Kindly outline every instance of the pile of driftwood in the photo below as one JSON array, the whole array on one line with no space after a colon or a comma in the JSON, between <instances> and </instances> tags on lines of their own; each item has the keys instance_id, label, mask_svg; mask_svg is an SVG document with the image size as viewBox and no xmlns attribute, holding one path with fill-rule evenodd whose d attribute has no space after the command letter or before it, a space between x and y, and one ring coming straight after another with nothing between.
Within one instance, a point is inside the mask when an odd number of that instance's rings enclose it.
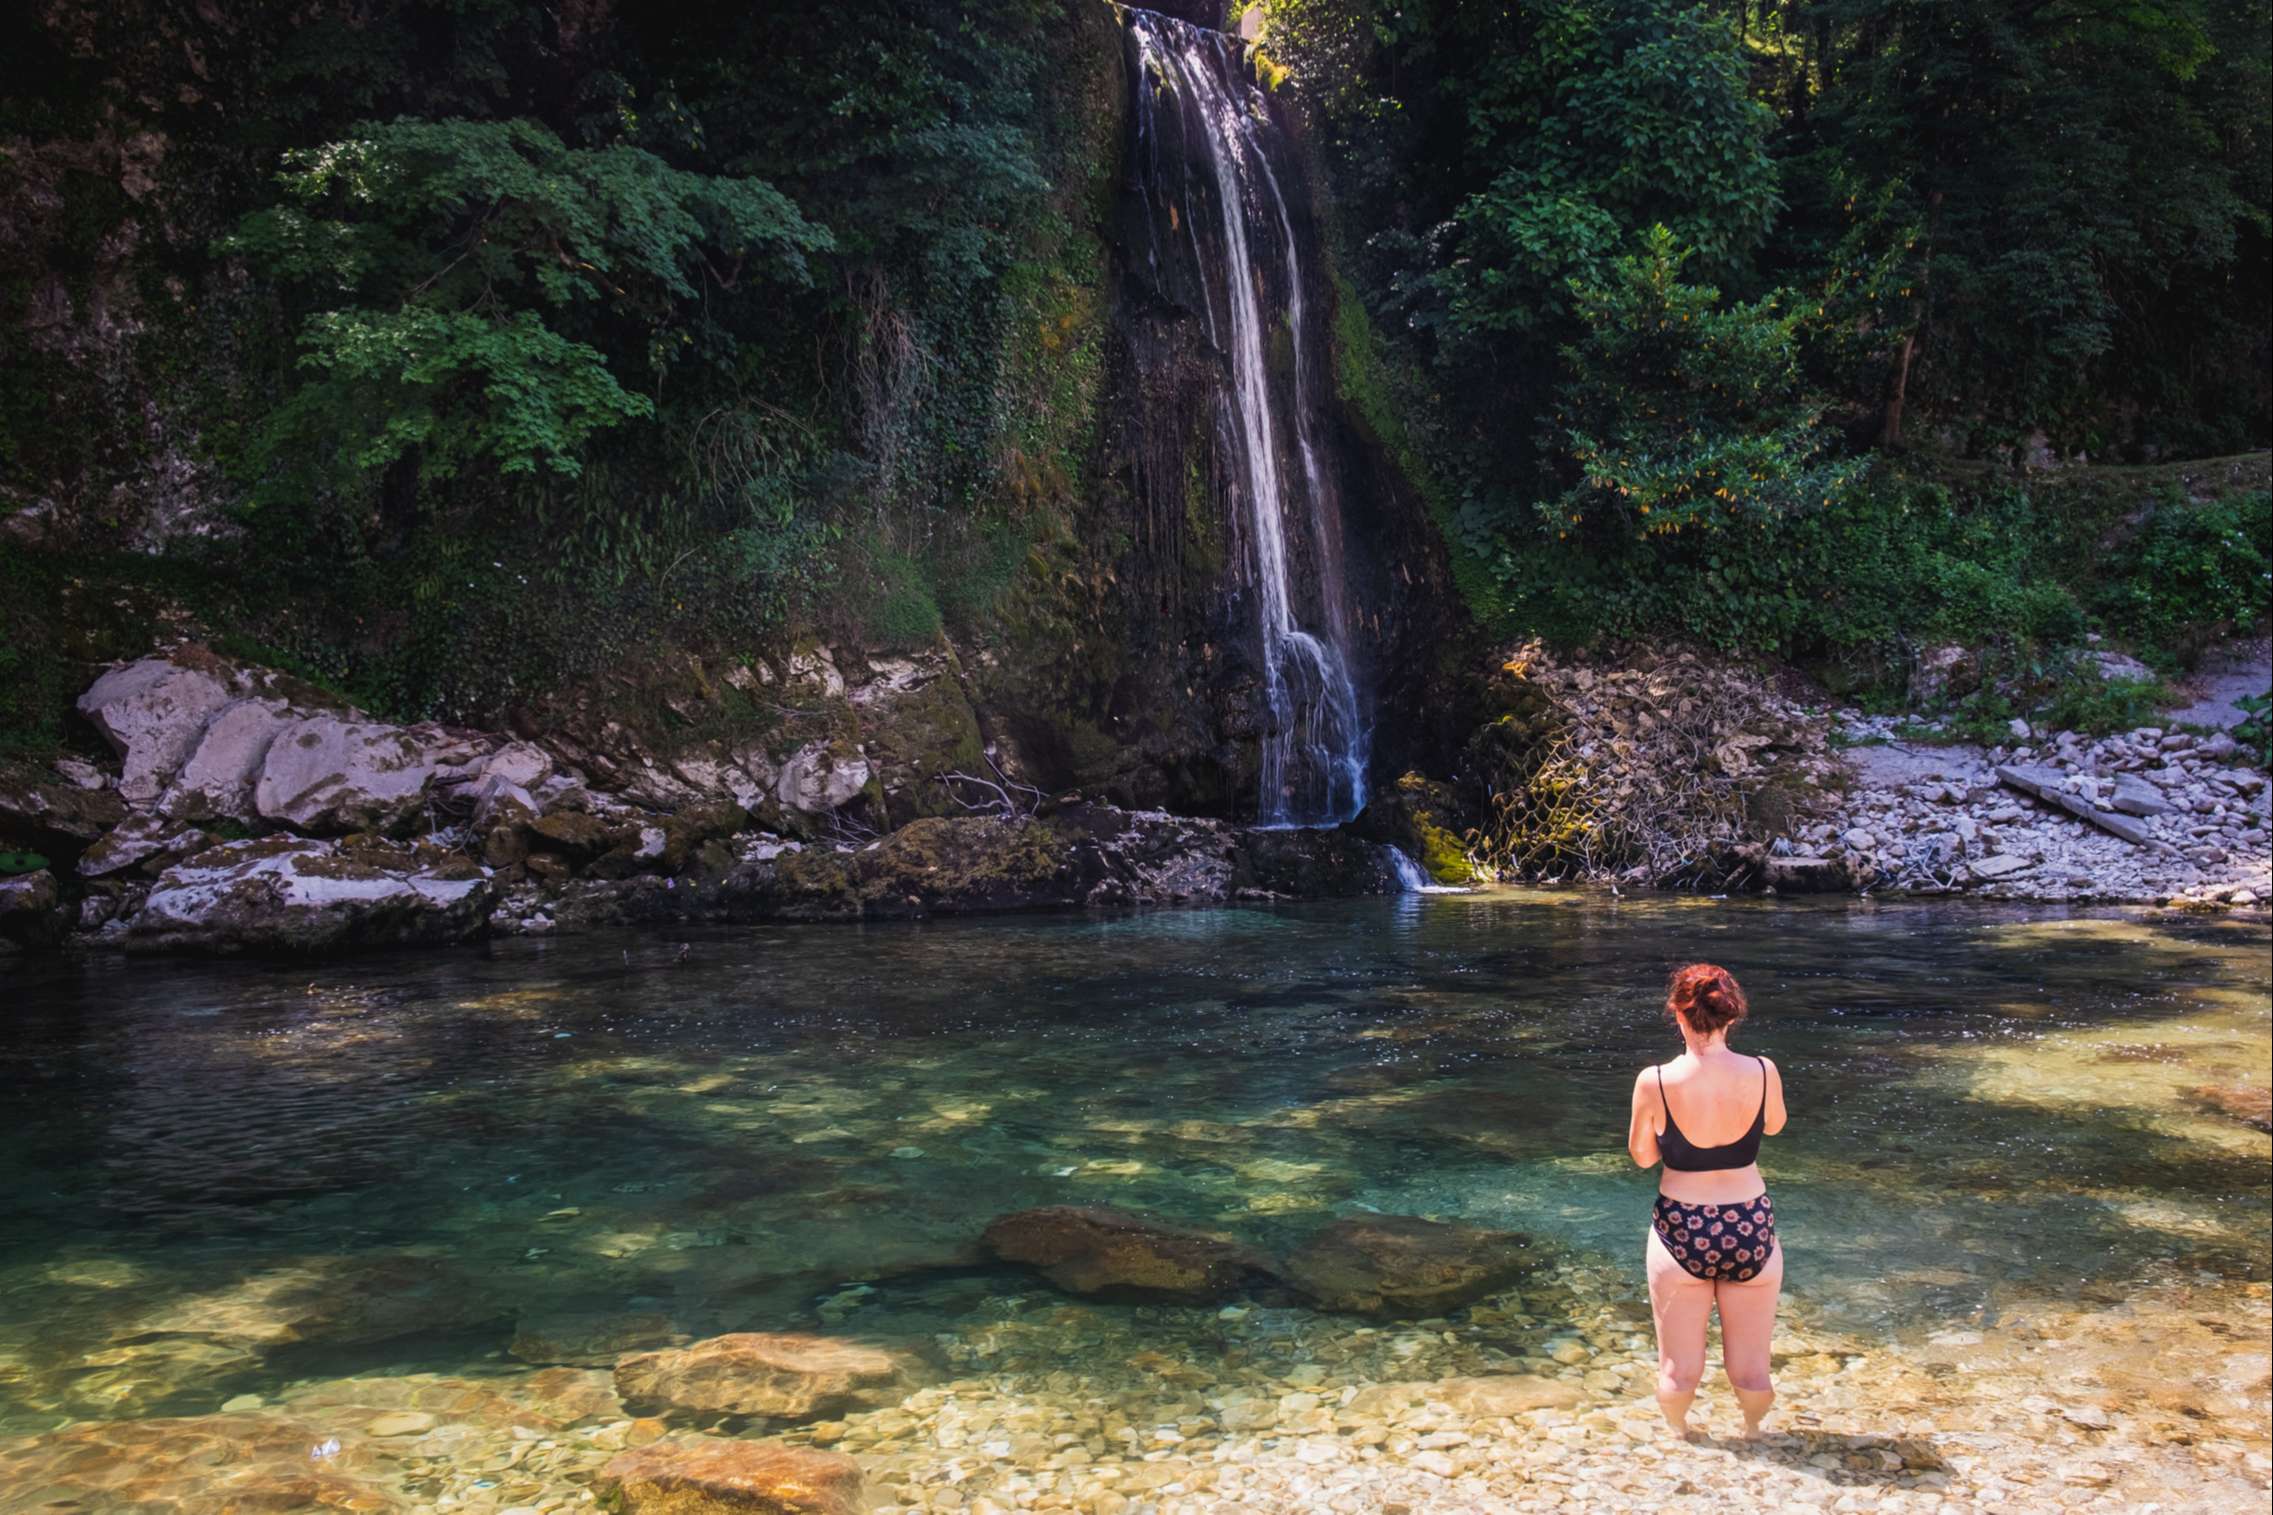
<instances>
[{"instance_id":1,"label":"pile of driftwood","mask_svg":"<svg viewBox=\"0 0 2273 1515\"><path fill-rule=\"evenodd\" d=\"M1479 865L1507 878L1713 888L1740 885L1759 869L1766 840L1830 804L1844 773L1828 746L1828 721L1778 692L1769 676L1750 667L1683 649L1635 650L1601 661L1553 655L1531 642L1508 656L1494 688L1502 713L1471 742L1465 764L1473 812L1484 819L1467 837Z\"/></svg>"}]
</instances>

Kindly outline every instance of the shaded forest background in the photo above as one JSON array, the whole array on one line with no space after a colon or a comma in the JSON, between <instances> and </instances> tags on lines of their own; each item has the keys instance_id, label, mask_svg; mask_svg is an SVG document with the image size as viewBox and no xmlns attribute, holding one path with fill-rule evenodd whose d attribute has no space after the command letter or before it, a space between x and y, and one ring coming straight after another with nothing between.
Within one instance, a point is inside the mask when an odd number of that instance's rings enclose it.
<instances>
[{"instance_id":1,"label":"shaded forest background","mask_svg":"<svg viewBox=\"0 0 2273 1515\"><path fill-rule=\"evenodd\" d=\"M52 748L90 665L178 628L329 686L386 715L495 722L548 692L636 660L829 636L889 650L950 638L1019 659L1068 634L1034 597L1110 577L1132 546L1108 513L1112 234L1125 94L1112 11L1099 0L803 0L659 7L412 0L278 7L54 0L0 18L0 313L11 355L0 376L0 748ZM1974 719L2051 701L2082 725L2134 720L2151 690L2071 678L2089 637L2111 636L2163 671L2264 618L2273 553L2262 453L2273 427L2269 22L2265 0L1835 0L1689 5L1663 0L1267 0L1256 70L1300 116L1332 209L1338 377L1345 399L1435 516L1470 627L1573 641L1670 635L1793 660L1865 698L1900 700L1919 647L1957 639L2005 669Z\"/></svg>"}]
</instances>

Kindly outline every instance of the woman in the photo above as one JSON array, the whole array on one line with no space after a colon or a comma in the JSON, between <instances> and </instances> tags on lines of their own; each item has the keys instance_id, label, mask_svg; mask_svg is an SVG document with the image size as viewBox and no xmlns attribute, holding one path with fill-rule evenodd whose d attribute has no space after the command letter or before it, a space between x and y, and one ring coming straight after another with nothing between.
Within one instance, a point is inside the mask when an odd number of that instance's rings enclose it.
<instances>
[{"instance_id":1,"label":"woman","mask_svg":"<svg viewBox=\"0 0 2273 1515\"><path fill-rule=\"evenodd\" d=\"M1674 971L1665 1003L1687 1046L1683 1056L1639 1074L1633 1092L1628 1150L1637 1166L1663 1165L1653 1221L1644 1246L1659 1349L1658 1401L1673 1433L1688 1438L1687 1416L1703 1372L1709 1315L1718 1306L1722 1326L1724 1368L1744 1414L1744 1435L1755 1436L1774 1399L1770 1378L1770 1344L1785 1260L1756 1158L1761 1137L1783 1130L1786 1113L1780 1077L1772 1061L1731 1052L1727 1036L1749 1008L1743 992L1727 970L1701 962Z\"/></svg>"}]
</instances>

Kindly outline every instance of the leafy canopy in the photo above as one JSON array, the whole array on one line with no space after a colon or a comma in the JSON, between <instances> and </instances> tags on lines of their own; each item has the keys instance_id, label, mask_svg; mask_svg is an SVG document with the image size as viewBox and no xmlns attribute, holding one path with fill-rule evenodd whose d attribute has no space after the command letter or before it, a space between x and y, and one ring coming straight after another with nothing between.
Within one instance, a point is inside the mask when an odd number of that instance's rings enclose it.
<instances>
[{"instance_id":1,"label":"leafy canopy","mask_svg":"<svg viewBox=\"0 0 2273 1515\"><path fill-rule=\"evenodd\" d=\"M296 288L310 307L300 327L296 386L263 430L255 450L263 496L300 495L313 485L341 488L402 462L432 483L485 459L504 475L576 476L593 433L655 412L653 400L623 382L661 384L701 321L702 286L810 279L806 257L833 242L766 181L687 172L636 146L572 149L536 121L403 120L360 125L339 141L286 153L279 204L244 217L223 248Z\"/></svg>"}]
</instances>

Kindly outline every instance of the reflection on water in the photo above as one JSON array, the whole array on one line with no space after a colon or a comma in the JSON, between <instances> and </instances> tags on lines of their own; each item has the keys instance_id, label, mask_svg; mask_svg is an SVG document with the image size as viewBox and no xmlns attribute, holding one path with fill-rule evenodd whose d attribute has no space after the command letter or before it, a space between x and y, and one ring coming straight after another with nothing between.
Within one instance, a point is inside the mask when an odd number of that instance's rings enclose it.
<instances>
[{"instance_id":1,"label":"reflection on water","mask_svg":"<svg viewBox=\"0 0 2273 1515\"><path fill-rule=\"evenodd\" d=\"M1281 1248L1339 1212L1414 1213L1524 1230L1598 1282L1602 1306L1631 1304L1649 1188L1620 1147L1633 1071L1678 1046L1654 1007L1666 966L1696 956L1730 965L1756 1005L1739 1043L1781 1062L1794 1118L1765 1151L1796 1309L1825 1329L1923 1343L2079 1297L2118 1300L2138 1287L2266 1280L2268 1140L2249 1114L2268 1077L2268 955L2264 927L2197 919L1860 903L1813 905L1499 894L1133 915L626 936L298 967L93 961L32 967L14 989L0 1120L0 1435L94 1417L199 1412L309 1376L396 1368L520 1372L499 1350L535 1322L639 1315L667 1334L816 1326L867 1311L867 1327L935 1331L978 1320L1030 1282L976 1269L970 1243L990 1216L1027 1205L1082 1200L1159 1211Z\"/></svg>"}]
</instances>

